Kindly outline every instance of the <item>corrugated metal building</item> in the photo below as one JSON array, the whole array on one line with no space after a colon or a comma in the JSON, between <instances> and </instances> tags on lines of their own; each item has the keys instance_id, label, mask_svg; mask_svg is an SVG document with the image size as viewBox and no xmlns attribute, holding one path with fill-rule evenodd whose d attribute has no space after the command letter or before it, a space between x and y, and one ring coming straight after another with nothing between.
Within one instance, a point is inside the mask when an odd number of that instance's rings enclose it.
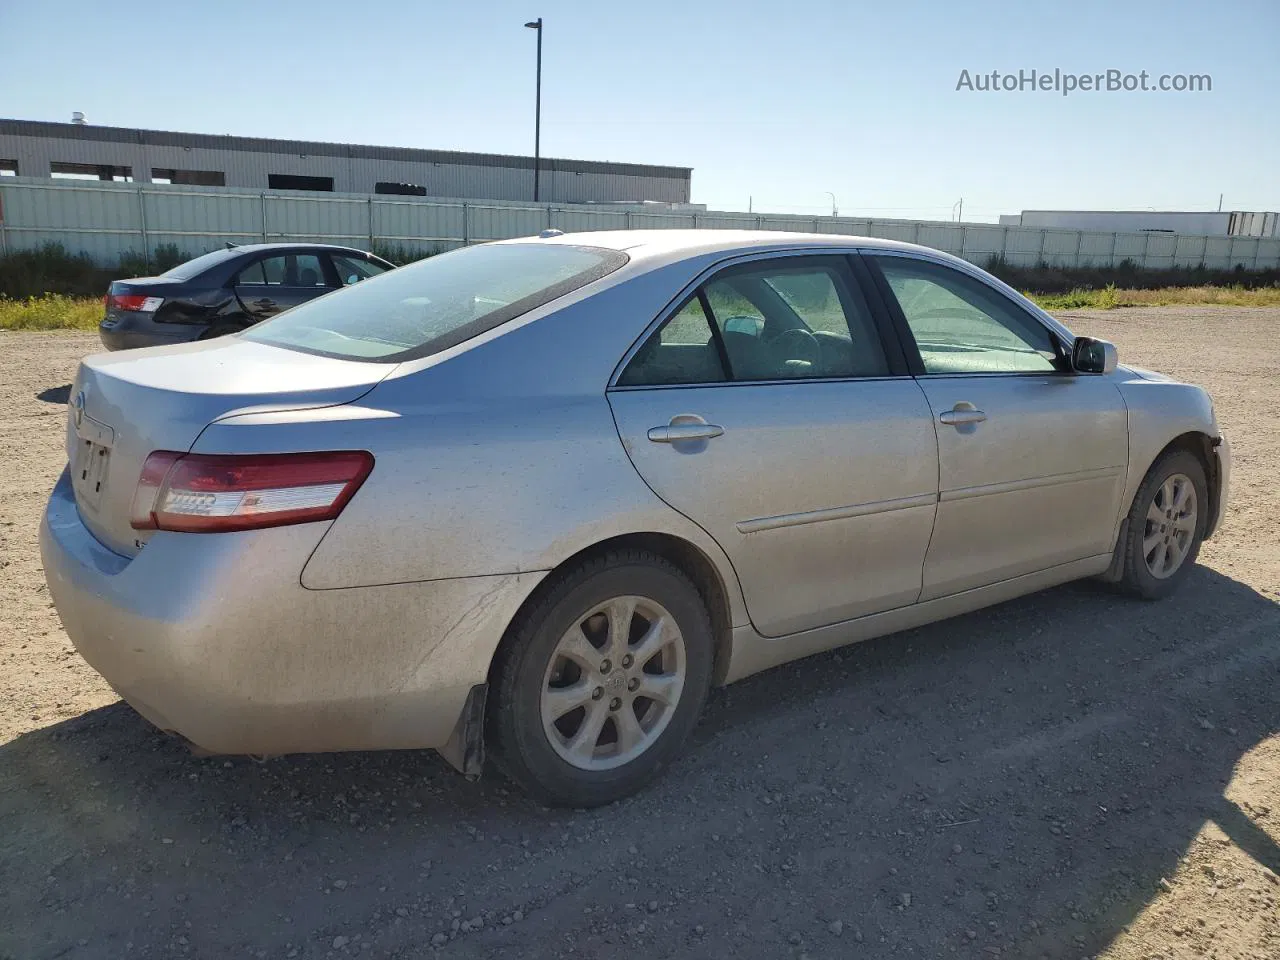
<instances>
[{"instance_id":1,"label":"corrugated metal building","mask_svg":"<svg viewBox=\"0 0 1280 960\"><path fill-rule=\"evenodd\" d=\"M533 197L533 157L144 130L81 124L0 119L0 172L27 177L71 176L107 180L268 189L297 189L345 193L382 193L472 199L527 201ZM691 168L543 158L540 162L540 199L545 202L656 201L686 204L690 199Z\"/></svg>"}]
</instances>

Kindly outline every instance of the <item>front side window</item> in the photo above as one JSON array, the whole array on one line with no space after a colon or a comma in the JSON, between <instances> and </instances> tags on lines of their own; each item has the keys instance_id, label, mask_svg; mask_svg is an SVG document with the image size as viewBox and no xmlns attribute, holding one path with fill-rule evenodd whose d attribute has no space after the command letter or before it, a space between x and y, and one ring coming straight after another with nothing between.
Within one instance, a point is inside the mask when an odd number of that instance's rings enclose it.
<instances>
[{"instance_id":1,"label":"front side window","mask_svg":"<svg viewBox=\"0 0 1280 960\"><path fill-rule=\"evenodd\" d=\"M1044 326L998 292L979 281L943 265L900 257L875 257L876 261L904 316L919 350L926 374L1027 373L1051 372L1058 369L1058 354L1052 335Z\"/></svg>"},{"instance_id":2,"label":"front side window","mask_svg":"<svg viewBox=\"0 0 1280 960\"><path fill-rule=\"evenodd\" d=\"M424 357L449 348L579 288L621 267L628 259L625 253L602 248L552 243L495 243L463 248L393 270L293 308L252 328L244 336L264 343L338 358L396 362Z\"/></svg>"},{"instance_id":3,"label":"front side window","mask_svg":"<svg viewBox=\"0 0 1280 960\"><path fill-rule=\"evenodd\" d=\"M767 259L730 267L713 277L640 348L618 382L625 386L710 382L726 379L741 382L825 378L872 377L887 376L890 370L870 311L852 279L843 256L810 256Z\"/></svg>"}]
</instances>

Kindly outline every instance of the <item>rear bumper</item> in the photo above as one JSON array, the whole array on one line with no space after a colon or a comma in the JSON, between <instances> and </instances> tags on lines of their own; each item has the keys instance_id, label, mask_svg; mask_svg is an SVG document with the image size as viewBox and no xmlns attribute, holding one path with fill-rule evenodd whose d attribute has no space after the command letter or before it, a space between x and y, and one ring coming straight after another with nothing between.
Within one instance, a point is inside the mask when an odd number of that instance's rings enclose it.
<instances>
[{"instance_id":1,"label":"rear bumper","mask_svg":"<svg viewBox=\"0 0 1280 960\"><path fill-rule=\"evenodd\" d=\"M209 324L180 324L156 322L154 313L144 313L129 311L119 311L104 320L99 325L100 340L109 351L182 343L196 340L209 329Z\"/></svg>"},{"instance_id":2,"label":"rear bumper","mask_svg":"<svg viewBox=\"0 0 1280 960\"><path fill-rule=\"evenodd\" d=\"M310 524L214 535L157 533L132 560L105 549L81 523L65 470L51 497L40 530L41 554L51 596L76 650L145 718L211 752L269 754L391 748L441 748L448 742L472 687L485 682L491 657L511 617L541 575L503 575L348 589L310 590L301 586L298 574L328 525Z\"/></svg>"}]
</instances>

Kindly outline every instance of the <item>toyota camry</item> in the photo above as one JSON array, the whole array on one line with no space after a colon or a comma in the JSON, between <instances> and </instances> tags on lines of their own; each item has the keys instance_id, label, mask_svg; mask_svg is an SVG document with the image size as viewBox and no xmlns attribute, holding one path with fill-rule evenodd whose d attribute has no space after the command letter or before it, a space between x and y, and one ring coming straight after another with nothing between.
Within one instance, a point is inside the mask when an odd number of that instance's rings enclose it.
<instances>
[{"instance_id":1,"label":"toyota camry","mask_svg":"<svg viewBox=\"0 0 1280 960\"><path fill-rule=\"evenodd\" d=\"M251 754L432 747L471 776L491 761L542 801L588 807L637 790L680 751L710 689L805 655L944 618L1079 578L1096 577L1147 600L1177 590L1224 514L1231 458L1205 390L1118 363L1112 344L1080 336L971 263L915 245L853 237L706 230L559 234L468 247L366 280L219 340L89 356L74 379L66 431L68 466L53 489L40 534L50 594L77 649L147 720L207 751Z\"/></svg>"}]
</instances>

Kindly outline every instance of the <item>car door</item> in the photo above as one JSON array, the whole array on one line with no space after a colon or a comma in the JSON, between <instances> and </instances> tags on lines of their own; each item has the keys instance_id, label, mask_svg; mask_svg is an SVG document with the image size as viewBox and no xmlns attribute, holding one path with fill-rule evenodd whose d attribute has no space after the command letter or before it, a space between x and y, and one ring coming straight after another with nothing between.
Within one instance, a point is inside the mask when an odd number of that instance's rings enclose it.
<instances>
[{"instance_id":1,"label":"car door","mask_svg":"<svg viewBox=\"0 0 1280 960\"><path fill-rule=\"evenodd\" d=\"M936 445L928 406L892 342L889 351L844 255L756 257L714 272L664 317L628 358L608 395L623 443L638 471L659 497L704 528L724 548L738 575L753 624L765 636L780 636L916 602L936 504L937 480Z\"/></svg>"},{"instance_id":2,"label":"car door","mask_svg":"<svg viewBox=\"0 0 1280 960\"><path fill-rule=\"evenodd\" d=\"M1045 323L999 289L947 264L905 255L879 254L867 258L892 309L932 412L939 454L939 506L925 566L921 600L936 598L1111 551L1128 458L1127 412L1112 378L1071 373L1064 345Z\"/></svg>"},{"instance_id":3,"label":"car door","mask_svg":"<svg viewBox=\"0 0 1280 960\"><path fill-rule=\"evenodd\" d=\"M319 254L302 252L289 252L264 256L246 266L233 281L236 294L245 313L255 322L260 321L328 292L336 287L332 267Z\"/></svg>"}]
</instances>

